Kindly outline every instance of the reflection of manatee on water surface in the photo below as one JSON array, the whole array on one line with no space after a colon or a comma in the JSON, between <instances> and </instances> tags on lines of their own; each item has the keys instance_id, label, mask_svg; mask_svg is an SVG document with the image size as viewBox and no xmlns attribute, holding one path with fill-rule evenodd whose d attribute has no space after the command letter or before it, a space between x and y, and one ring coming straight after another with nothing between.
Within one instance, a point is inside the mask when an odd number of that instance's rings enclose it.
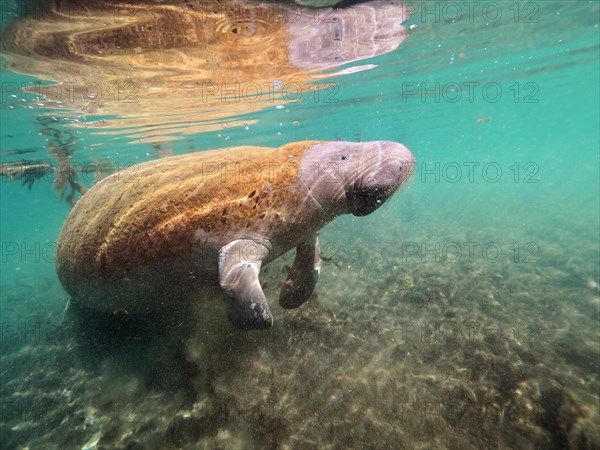
<instances>
[{"instance_id":1,"label":"reflection of manatee on water surface","mask_svg":"<svg viewBox=\"0 0 600 450\"><path fill-rule=\"evenodd\" d=\"M399 16L402 11L399 3L387 1L374 1L362 4L358 4L346 9L335 9L319 10L324 19L315 27L314 15L306 11L299 19L288 25L288 31L293 37L288 46L289 50L290 60L294 66L310 69L320 69L348 63L388 53L396 49L405 37L405 28L399 24L408 18L405 11Z\"/></svg>"},{"instance_id":2,"label":"reflection of manatee on water surface","mask_svg":"<svg viewBox=\"0 0 600 450\"><path fill-rule=\"evenodd\" d=\"M151 125L154 142L171 138L181 132L188 133L221 128L223 118L251 112L296 99L299 90L308 95L314 89L326 89L326 84L312 85L315 71L329 69L393 51L407 37L402 22L408 18L407 8L397 1L371 1L337 9L301 7L293 4L230 1L209 2L172 0L168 2L129 2L95 1L82 3L50 1L47 10L15 21L7 26L2 37L1 49L9 69L58 82L58 86L29 88L42 97L37 103L47 107L70 108L85 114L99 114L113 117L87 126L129 128L142 139L151 140L141 127Z\"/></svg>"},{"instance_id":3,"label":"reflection of manatee on water surface","mask_svg":"<svg viewBox=\"0 0 600 450\"><path fill-rule=\"evenodd\" d=\"M57 246L56 269L62 284L71 297L72 307L108 314L114 313L142 317L147 314L169 314L189 302L198 303L206 295L197 295L202 289L219 288L226 300L230 322L240 328L263 329L271 326L273 319L259 280L260 267L296 247L296 256L279 296L279 304L286 309L296 308L305 303L313 292L320 269L318 230L343 213L362 217L377 209L406 182L412 172L413 156L404 145L387 141L356 143L337 141L303 141L276 148L244 147L174 156L133 166L129 174L114 174L97 183L76 204L64 225Z\"/></svg>"}]
</instances>

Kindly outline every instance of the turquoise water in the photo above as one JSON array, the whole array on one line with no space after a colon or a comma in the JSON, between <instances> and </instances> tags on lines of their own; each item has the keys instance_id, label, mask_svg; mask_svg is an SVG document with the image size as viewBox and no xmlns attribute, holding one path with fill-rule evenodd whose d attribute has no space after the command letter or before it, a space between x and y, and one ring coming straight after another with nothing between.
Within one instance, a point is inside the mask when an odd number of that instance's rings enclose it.
<instances>
[{"instance_id":1,"label":"turquoise water","mask_svg":"<svg viewBox=\"0 0 600 450\"><path fill-rule=\"evenodd\" d=\"M75 139L67 147L77 165L107 160L122 167L156 158L152 145L158 143L176 154L241 145L274 146L307 139L356 141L394 140L410 148L418 162L410 183L374 214L363 218L343 216L321 231L324 262L315 300L293 313L274 307L274 332L197 332L185 341L185 371L162 356L160 339L148 348L119 349L95 366L75 355L76 335L60 326L67 297L54 272L55 241L71 207L53 189L54 174L45 176L29 189L18 180L0 177L2 368L2 448L439 448L598 448L598 359L600 186L599 2L409 2L408 37L395 51L341 67L374 64L376 68L325 79L336 87L279 109L272 106L214 120L242 125L201 132L176 130L153 139L137 121L110 123L118 115L55 110L12 88L36 79L2 67L1 164L29 159L58 165L49 152L53 142L38 119L42 114L58 119L52 127ZM281 265L292 261L287 255L265 274L267 298L276 301ZM106 128L78 126L103 119L110 122ZM5 22L12 20L14 5L3 5ZM93 176L80 174L80 181L90 187Z\"/></svg>"}]
</instances>

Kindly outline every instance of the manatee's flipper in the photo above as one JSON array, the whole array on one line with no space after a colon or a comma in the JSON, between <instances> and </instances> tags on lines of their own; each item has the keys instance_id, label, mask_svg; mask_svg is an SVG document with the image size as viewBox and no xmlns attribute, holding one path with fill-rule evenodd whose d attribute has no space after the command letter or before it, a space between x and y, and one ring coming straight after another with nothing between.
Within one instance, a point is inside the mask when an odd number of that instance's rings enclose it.
<instances>
[{"instance_id":1,"label":"manatee's flipper","mask_svg":"<svg viewBox=\"0 0 600 450\"><path fill-rule=\"evenodd\" d=\"M222 247L219 252L219 283L226 299L229 319L237 328L246 329L265 329L272 326L272 316L258 278L262 260L269 254L266 246L253 240L247 239L238 239Z\"/></svg>"},{"instance_id":2,"label":"manatee's flipper","mask_svg":"<svg viewBox=\"0 0 600 450\"><path fill-rule=\"evenodd\" d=\"M314 290L320 271L321 261L320 256L318 236L314 235L297 246L296 251L296 256L293 265L288 273L288 278L284 284L280 293L279 302L282 307L288 309L296 308L306 302Z\"/></svg>"}]
</instances>

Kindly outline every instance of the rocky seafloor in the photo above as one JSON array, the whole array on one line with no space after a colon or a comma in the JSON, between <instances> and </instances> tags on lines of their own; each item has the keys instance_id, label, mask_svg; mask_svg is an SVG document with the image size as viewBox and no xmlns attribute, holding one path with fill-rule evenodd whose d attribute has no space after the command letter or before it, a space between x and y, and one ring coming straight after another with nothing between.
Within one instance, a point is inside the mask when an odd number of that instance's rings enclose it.
<instances>
[{"instance_id":1,"label":"rocky seafloor","mask_svg":"<svg viewBox=\"0 0 600 450\"><path fill-rule=\"evenodd\" d=\"M285 277L282 268L292 260L290 254L267 266L264 281L276 323L270 331L239 332L228 327L222 309L197 307L198 323L186 331L177 321L166 330L146 331L145 338L128 340L97 353L82 345L73 329L59 323L59 313L43 313L39 305L57 287L29 286L28 300L18 300L19 289L5 289L2 302L12 302L11 321L3 318L1 367L2 421L0 427L0 449L241 449L252 448L287 449L328 448L393 449L599 449L600 346L598 332L598 244L579 238L585 231L574 229L557 237L546 231L533 239L539 249L518 254L506 249L504 258L456 257L456 248L434 255L414 254L414 247L400 245L393 236L372 241L360 234L351 242L335 242L335 229L322 232L325 261L315 296L299 310L287 311L276 305L279 284ZM482 234L474 237L458 233L445 242L497 242ZM427 242L416 230L411 237L413 243Z\"/></svg>"}]
</instances>

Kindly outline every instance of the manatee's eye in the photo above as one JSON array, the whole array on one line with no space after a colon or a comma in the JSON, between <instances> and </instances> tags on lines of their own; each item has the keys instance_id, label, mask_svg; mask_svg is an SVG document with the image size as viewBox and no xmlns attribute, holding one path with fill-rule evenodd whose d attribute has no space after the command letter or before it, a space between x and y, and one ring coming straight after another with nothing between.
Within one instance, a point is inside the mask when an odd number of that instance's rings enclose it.
<instances>
[{"instance_id":1,"label":"manatee's eye","mask_svg":"<svg viewBox=\"0 0 600 450\"><path fill-rule=\"evenodd\" d=\"M346 156L342 156L341 158L342 160L346 160L347 159Z\"/></svg>"}]
</instances>

